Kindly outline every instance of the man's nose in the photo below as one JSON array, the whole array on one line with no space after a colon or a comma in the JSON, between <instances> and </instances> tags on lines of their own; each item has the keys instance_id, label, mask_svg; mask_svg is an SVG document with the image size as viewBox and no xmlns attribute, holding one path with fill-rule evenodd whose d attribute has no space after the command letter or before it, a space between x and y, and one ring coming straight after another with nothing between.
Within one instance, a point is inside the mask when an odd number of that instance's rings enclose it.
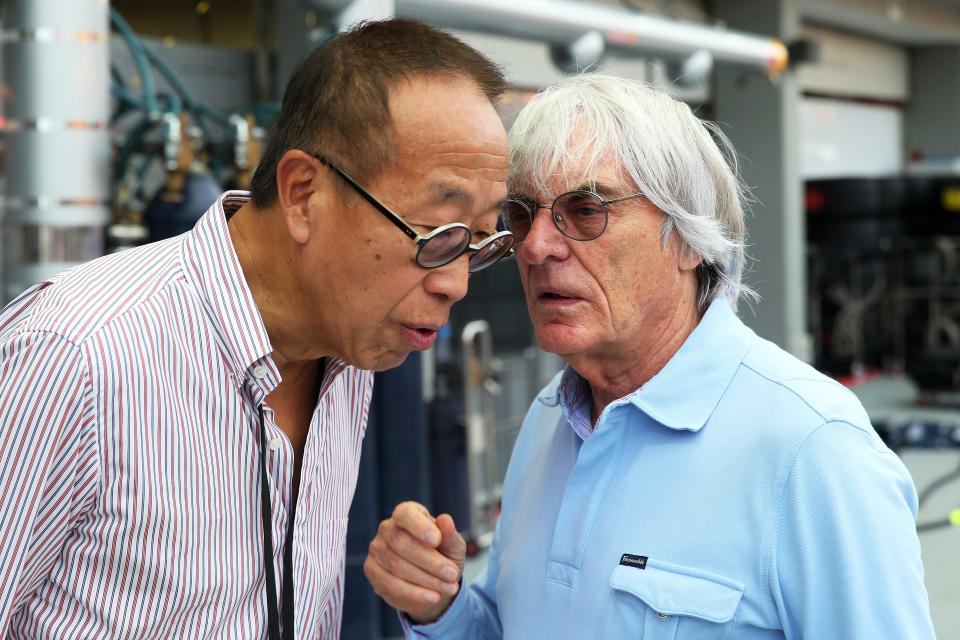
<instances>
[{"instance_id":1,"label":"man's nose","mask_svg":"<svg viewBox=\"0 0 960 640\"><path fill-rule=\"evenodd\" d=\"M429 269L424 281L424 287L430 293L444 297L451 305L463 298L467 293L470 273L469 268L469 258L471 254L467 252L458 258L443 266Z\"/></svg>"},{"instance_id":2,"label":"man's nose","mask_svg":"<svg viewBox=\"0 0 960 640\"><path fill-rule=\"evenodd\" d=\"M563 260L569 253L569 247L564 236L560 231L554 219L555 213L549 206L539 205L534 213L530 230L523 242L518 248L516 252L519 258L530 264L539 264L551 257ZM546 213L540 214L539 209L547 209Z\"/></svg>"}]
</instances>

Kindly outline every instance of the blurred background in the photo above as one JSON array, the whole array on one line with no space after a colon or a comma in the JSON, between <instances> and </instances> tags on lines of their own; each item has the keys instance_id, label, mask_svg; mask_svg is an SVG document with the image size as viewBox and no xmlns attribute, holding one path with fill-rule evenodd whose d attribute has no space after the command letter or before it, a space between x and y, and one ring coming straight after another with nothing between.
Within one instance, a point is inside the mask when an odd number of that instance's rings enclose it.
<instances>
[{"instance_id":1,"label":"blurred background","mask_svg":"<svg viewBox=\"0 0 960 640\"><path fill-rule=\"evenodd\" d=\"M503 65L512 88L499 107L506 126L535 91L569 73L594 68L652 82L690 104L699 116L720 122L740 154L743 173L756 198L748 221L752 262L746 278L763 299L739 313L755 330L853 389L861 397L877 429L910 468L922 499L919 526L935 625L940 639L960 637L960 315L960 0L115 0L1 0L0 16L0 303L6 303L35 282L91 258L185 232L225 188L246 188L293 66L316 45L358 19L403 15L448 29ZM470 574L481 566L499 507L500 487L515 435L530 401L562 364L536 348L515 267L510 259L472 277L469 297L456 306L435 347L378 378L349 532L343 637L376 639L400 636L395 613L377 602L360 569L377 524L400 500L413 499L452 514L471 544Z\"/></svg>"}]
</instances>

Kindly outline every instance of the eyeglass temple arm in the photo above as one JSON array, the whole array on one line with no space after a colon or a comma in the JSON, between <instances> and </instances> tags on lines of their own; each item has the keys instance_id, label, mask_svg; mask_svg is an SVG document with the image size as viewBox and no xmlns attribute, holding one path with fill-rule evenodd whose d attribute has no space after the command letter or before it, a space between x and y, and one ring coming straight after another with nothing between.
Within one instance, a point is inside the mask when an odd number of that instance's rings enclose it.
<instances>
[{"instance_id":1,"label":"eyeglass temple arm","mask_svg":"<svg viewBox=\"0 0 960 640\"><path fill-rule=\"evenodd\" d=\"M402 231L407 235L414 240L420 240L420 235L377 199L363 188L353 179L323 156L317 154L313 154L315 158L333 171L348 183L352 188L375 208L392 222Z\"/></svg>"},{"instance_id":2,"label":"eyeglass temple arm","mask_svg":"<svg viewBox=\"0 0 960 640\"><path fill-rule=\"evenodd\" d=\"M632 194L623 196L608 200L601 199L601 204L605 205L622 201L630 199L644 196L645 194L641 193Z\"/></svg>"}]
</instances>

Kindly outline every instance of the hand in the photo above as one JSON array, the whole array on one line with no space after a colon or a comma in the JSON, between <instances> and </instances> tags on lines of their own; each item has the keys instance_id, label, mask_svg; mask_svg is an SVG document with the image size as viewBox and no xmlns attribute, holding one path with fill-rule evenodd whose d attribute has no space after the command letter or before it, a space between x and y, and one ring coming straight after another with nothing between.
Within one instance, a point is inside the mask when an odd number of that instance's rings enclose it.
<instances>
[{"instance_id":1,"label":"hand","mask_svg":"<svg viewBox=\"0 0 960 640\"><path fill-rule=\"evenodd\" d=\"M446 514L433 518L425 507L415 502L404 502L397 506L390 518L381 522L376 536L369 546L369 553L363 567L366 576L377 594L392 606L406 613L413 621L423 624L436 620L449 606L458 591L466 554L466 544L457 531L452 518Z\"/></svg>"}]
</instances>

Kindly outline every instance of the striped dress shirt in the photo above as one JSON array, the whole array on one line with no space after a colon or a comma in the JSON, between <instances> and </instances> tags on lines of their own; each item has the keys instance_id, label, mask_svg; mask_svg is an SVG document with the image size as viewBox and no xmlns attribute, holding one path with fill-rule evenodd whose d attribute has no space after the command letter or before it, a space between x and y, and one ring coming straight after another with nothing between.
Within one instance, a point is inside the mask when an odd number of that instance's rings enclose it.
<instances>
[{"instance_id":1,"label":"striped dress shirt","mask_svg":"<svg viewBox=\"0 0 960 640\"><path fill-rule=\"evenodd\" d=\"M264 399L280 382L269 339L230 240L225 220L249 198L245 192L227 192L212 206L189 234L95 260L31 288L0 313L0 638L62 639L265 638L267 617L260 498L258 405L264 404L275 572L282 585L284 542L292 500L293 449ZM373 382L372 375L329 357L305 447L295 518L293 558L297 639L337 638L340 632L347 516L354 489Z\"/></svg>"}]
</instances>

